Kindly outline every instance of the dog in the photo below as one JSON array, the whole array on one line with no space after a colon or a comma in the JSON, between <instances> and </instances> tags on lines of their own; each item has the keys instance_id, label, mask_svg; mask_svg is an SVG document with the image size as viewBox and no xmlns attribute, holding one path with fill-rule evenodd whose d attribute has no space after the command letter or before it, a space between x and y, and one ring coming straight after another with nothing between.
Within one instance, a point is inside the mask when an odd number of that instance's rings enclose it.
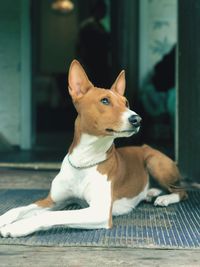
<instances>
[{"instance_id":1,"label":"dog","mask_svg":"<svg viewBox=\"0 0 200 267\"><path fill-rule=\"evenodd\" d=\"M12 209L0 216L0 233L2 237L19 237L28 235L39 230L45 230L55 226L64 225L68 227L87 229L112 228L112 215L120 215L128 213L144 200L150 201L155 198L154 206L164 206L181 201L187 197L186 191L178 185L181 175L175 163L165 155L147 145L136 147L115 148L114 139L122 137L130 137L139 131L141 124L141 117L129 108L128 102L124 95L126 83L124 70L120 73L110 89L96 88L89 79L83 68L78 61L74 60L70 66L68 79L70 95L78 114L75 124L74 138L69 150L62 163L60 171L51 184L51 188L47 197L27 206ZM78 210L62 210L69 198L77 198L86 201L89 206ZM159 184L168 193L161 196L162 190L149 187L149 178L150 174Z\"/></svg>"}]
</instances>

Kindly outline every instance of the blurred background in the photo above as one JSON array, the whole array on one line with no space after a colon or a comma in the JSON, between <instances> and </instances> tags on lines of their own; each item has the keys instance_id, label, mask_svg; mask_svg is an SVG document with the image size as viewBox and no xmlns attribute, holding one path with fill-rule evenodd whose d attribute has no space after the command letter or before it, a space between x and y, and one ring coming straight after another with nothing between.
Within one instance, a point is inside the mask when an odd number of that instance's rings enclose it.
<instances>
[{"instance_id":1,"label":"blurred background","mask_svg":"<svg viewBox=\"0 0 200 267\"><path fill-rule=\"evenodd\" d=\"M198 1L192 0L192 2L173 0L42 0L10 0L2 1L0 3L0 162L29 162L33 161L60 162L67 151L73 137L74 122L76 114L67 91L67 76L70 63L75 57L82 63L91 81L96 85L101 87L110 88L116 77L121 70L125 68L127 83L126 95L129 100L131 108L143 117L142 127L139 134L128 139L117 140L117 146L142 144L146 142L162 150L172 157L177 159L179 152L179 126L180 122L177 95L178 78L177 61L182 62L179 58L182 49L178 43L178 37L188 39L182 35L184 23L183 12L189 12L187 6L198 5ZM178 31L178 26L182 25L182 29ZM182 14L181 18L178 18L178 14Z\"/></svg>"}]
</instances>

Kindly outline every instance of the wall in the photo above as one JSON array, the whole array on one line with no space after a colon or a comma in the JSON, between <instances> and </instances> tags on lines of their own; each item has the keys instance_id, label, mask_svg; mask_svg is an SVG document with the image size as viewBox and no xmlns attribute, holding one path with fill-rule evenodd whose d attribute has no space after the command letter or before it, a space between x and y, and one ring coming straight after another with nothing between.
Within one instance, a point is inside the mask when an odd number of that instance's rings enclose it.
<instances>
[{"instance_id":1,"label":"wall","mask_svg":"<svg viewBox=\"0 0 200 267\"><path fill-rule=\"evenodd\" d=\"M139 78L141 87L147 76L154 66L163 56L165 54L170 51L171 47L176 43L177 39L177 0L139 0L140 8L140 38L139 43L140 51Z\"/></svg>"},{"instance_id":2,"label":"wall","mask_svg":"<svg viewBox=\"0 0 200 267\"><path fill-rule=\"evenodd\" d=\"M19 145L20 141L20 0L12 1L14 0L7 0L5 1L1 1L0 16L0 134L4 136L7 140L7 141L13 145Z\"/></svg>"},{"instance_id":3,"label":"wall","mask_svg":"<svg viewBox=\"0 0 200 267\"><path fill-rule=\"evenodd\" d=\"M178 73L177 77L178 87L178 110L177 114L176 155L179 165L182 171L183 175L200 183L200 168L199 164L200 146L200 72L200 51L199 47L200 41L199 29L200 21L200 0L179 0L179 19L178 42L178 53L177 57L178 61Z\"/></svg>"}]
</instances>

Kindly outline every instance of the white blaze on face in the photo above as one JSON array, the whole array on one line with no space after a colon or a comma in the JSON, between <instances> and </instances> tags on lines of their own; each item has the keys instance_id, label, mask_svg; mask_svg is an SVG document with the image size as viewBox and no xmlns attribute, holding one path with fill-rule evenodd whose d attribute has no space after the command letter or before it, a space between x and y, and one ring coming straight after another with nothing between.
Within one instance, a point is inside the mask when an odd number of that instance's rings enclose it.
<instances>
[{"instance_id":1,"label":"white blaze on face","mask_svg":"<svg viewBox=\"0 0 200 267\"><path fill-rule=\"evenodd\" d=\"M133 115L138 115L138 114L131 110L127 108L123 113L121 117L121 126L119 130L119 131L123 132L123 136L130 136L139 131L139 126L134 132L134 130L131 124L129 121L129 118ZM133 130L132 132L129 131Z\"/></svg>"}]
</instances>

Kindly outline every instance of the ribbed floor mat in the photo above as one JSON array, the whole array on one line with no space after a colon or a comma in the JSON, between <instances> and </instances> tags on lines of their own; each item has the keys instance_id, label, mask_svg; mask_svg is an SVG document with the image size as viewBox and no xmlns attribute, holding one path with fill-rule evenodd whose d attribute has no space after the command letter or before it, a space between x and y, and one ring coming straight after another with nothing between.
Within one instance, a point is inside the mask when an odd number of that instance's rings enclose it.
<instances>
[{"instance_id":1,"label":"ribbed floor mat","mask_svg":"<svg viewBox=\"0 0 200 267\"><path fill-rule=\"evenodd\" d=\"M78 246L101 247L122 247L145 248L170 249L191 249L200 248L200 191L189 191L189 199L180 203L172 205L168 207L155 207L149 203L141 203L137 208L127 215L115 217L113 221L114 224L112 230L99 229L101 230L80 230L67 228L62 226L53 228L47 231L41 231L26 237L16 238L0 238L0 244L14 244L34 246ZM47 195L47 191L41 190L0 190L0 214L11 208L28 204ZM70 206L69 209L78 208L74 206Z\"/></svg>"}]
</instances>

